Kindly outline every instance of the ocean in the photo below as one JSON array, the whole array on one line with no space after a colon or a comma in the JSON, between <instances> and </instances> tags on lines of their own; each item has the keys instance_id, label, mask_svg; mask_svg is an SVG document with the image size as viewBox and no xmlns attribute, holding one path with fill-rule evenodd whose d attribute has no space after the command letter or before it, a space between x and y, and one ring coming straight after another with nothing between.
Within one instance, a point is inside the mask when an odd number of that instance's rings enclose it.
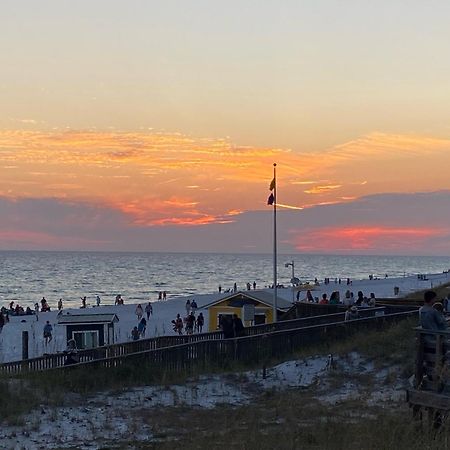
<instances>
[{"instance_id":1,"label":"ocean","mask_svg":"<svg viewBox=\"0 0 450 450\"><path fill-rule=\"evenodd\" d=\"M134 303L157 300L159 292L166 291L168 298L204 293L216 292L220 283L223 290L230 289L236 281L238 289L246 289L246 284L255 282L260 289L273 283L273 260L271 254L189 254L88 252L0 251L0 305L6 305L11 301L30 307L44 296L53 309L61 297L65 307L80 307L80 298L86 296L88 304L95 304L95 295L100 295L103 304L113 304L116 294L121 294L126 301ZM412 256L352 256L295 254L291 255L278 255L278 282L289 287L293 266L285 267L286 263L294 262L294 274L302 281L336 277L358 279L366 279L370 275L396 277L421 273L439 273L450 268L450 257Z\"/></svg>"}]
</instances>

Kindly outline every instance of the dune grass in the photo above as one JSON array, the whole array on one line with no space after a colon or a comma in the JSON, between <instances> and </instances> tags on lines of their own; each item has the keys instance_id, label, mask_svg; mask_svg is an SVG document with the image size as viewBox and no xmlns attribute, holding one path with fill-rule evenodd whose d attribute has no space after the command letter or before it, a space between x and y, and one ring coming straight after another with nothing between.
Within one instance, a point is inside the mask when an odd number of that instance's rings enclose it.
<instances>
[{"instance_id":1,"label":"dune grass","mask_svg":"<svg viewBox=\"0 0 450 450\"><path fill-rule=\"evenodd\" d=\"M81 402L85 396L104 391L116 392L132 387L155 384L166 385L185 382L188 378L192 379L204 374L239 372L245 370L260 369L262 364L244 364L240 362L230 361L225 368L212 365L200 368L194 367L189 371L175 373L163 371L144 362L136 363L127 363L120 367L107 369L101 368L71 368L67 370L53 370L40 373L26 374L13 379L0 378L0 420L16 421L23 414L40 405L53 406L66 404L69 399L71 403ZM371 330L357 333L345 339L308 346L287 357L265 361L264 365L269 367L288 359L299 359L319 354L329 354L344 355L350 352L357 352L369 358L380 365L402 364L405 373L412 373L414 360L414 333L413 328L416 324L416 319L408 319L382 330Z\"/></svg>"}]
</instances>

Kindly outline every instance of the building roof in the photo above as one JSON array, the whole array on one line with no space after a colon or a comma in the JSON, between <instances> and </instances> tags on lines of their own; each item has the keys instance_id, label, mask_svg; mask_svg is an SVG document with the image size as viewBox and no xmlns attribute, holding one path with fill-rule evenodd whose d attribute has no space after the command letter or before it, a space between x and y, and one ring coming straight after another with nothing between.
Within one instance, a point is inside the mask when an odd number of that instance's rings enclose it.
<instances>
[{"instance_id":1,"label":"building roof","mask_svg":"<svg viewBox=\"0 0 450 450\"><path fill-rule=\"evenodd\" d=\"M58 316L58 324L71 324L75 323L79 324L84 323L111 323L120 321L116 314L72 314L68 313L66 314Z\"/></svg>"},{"instance_id":2,"label":"building roof","mask_svg":"<svg viewBox=\"0 0 450 450\"><path fill-rule=\"evenodd\" d=\"M240 291L233 293L228 296L221 298L203 306L206 309L210 307L221 303L225 301L229 302L235 299L238 300L248 300L258 302L273 307L273 299L274 301L273 291L259 290L254 290L250 291ZM277 309L282 311L289 309L292 305L292 303L282 298L277 295Z\"/></svg>"}]
</instances>

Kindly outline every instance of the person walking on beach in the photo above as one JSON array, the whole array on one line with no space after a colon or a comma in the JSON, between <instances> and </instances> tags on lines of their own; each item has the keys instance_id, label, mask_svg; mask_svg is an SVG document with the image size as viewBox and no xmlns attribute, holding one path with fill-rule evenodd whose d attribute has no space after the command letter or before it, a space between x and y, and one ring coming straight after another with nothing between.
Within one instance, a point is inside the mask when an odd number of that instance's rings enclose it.
<instances>
[{"instance_id":1,"label":"person walking on beach","mask_svg":"<svg viewBox=\"0 0 450 450\"><path fill-rule=\"evenodd\" d=\"M151 302L148 302L148 303L145 308L146 315L147 317L147 321L149 320L150 316L151 314L152 316L153 311Z\"/></svg>"},{"instance_id":2,"label":"person walking on beach","mask_svg":"<svg viewBox=\"0 0 450 450\"><path fill-rule=\"evenodd\" d=\"M86 308L86 296L82 297L81 298L81 303L82 301L81 308Z\"/></svg>"},{"instance_id":3,"label":"person walking on beach","mask_svg":"<svg viewBox=\"0 0 450 450\"><path fill-rule=\"evenodd\" d=\"M204 317L201 311L197 318L196 322L196 326L198 333L202 333L202 331L204 323Z\"/></svg>"},{"instance_id":4,"label":"person walking on beach","mask_svg":"<svg viewBox=\"0 0 450 450\"><path fill-rule=\"evenodd\" d=\"M158 300L162 300L162 291L159 291L158 298Z\"/></svg>"},{"instance_id":5,"label":"person walking on beach","mask_svg":"<svg viewBox=\"0 0 450 450\"><path fill-rule=\"evenodd\" d=\"M5 317L3 313L4 312L0 312L0 334L2 331L3 327L5 324Z\"/></svg>"},{"instance_id":6,"label":"person walking on beach","mask_svg":"<svg viewBox=\"0 0 450 450\"><path fill-rule=\"evenodd\" d=\"M163 291L163 301L166 301L167 297L167 295L166 291Z\"/></svg>"},{"instance_id":7,"label":"person walking on beach","mask_svg":"<svg viewBox=\"0 0 450 450\"><path fill-rule=\"evenodd\" d=\"M222 291L222 287L219 283L218 290L218 292L221 293Z\"/></svg>"},{"instance_id":8,"label":"person walking on beach","mask_svg":"<svg viewBox=\"0 0 450 450\"><path fill-rule=\"evenodd\" d=\"M179 313L177 316L175 320L172 320L173 326L174 324L173 330L180 335L182 334L183 326L183 321Z\"/></svg>"},{"instance_id":9,"label":"person walking on beach","mask_svg":"<svg viewBox=\"0 0 450 450\"><path fill-rule=\"evenodd\" d=\"M99 295L97 295L96 298L96 306L99 307L101 302L101 299Z\"/></svg>"},{"instance_id":10,"label":"person walking on beach","mask_svg":"<svg viewBox=\"0 0 450 450\"><path fill-rule=\"evenodd\" d=\"M140 335L141 337L145 337L145 335L147 323L146 319L143 316L138 325L139 336Z\"/></svg>"},{"instance_id":11,"label":"person walking on beach","mask_svg":"<svg viewBox=\"0 0 450 450\"><path fill-rule=\"evenodd\" d=\"M186 311L187 315L189 315L191 310L191 303L189 299L187 299L185 306Z\"/></svg>"},{"instance_id":12,"label":"person walking on beach","mask_svg":"<svg viewBox=\"0 0 450 450\"><path fill-rule=\"evenodd\" d=\"M256 281L254 281L253 284L253 290L256 290Z\"/></svg>"},{"instance_id":13,"label":"person walking on beach","mask_svg":"<svg viewBox=\"0 0 450 450\"><path fill-rule=\"evenodd\" d=\"M135 313L137 317L137 320L140 321L142 317L143 313L143 309L141 305L142 304L138 304L136 308Z\"/></svg>"},{"instance_id":14,"label":"person walking on beach","mask_svg":"<svg viewBox=\"0 0 450 450\"><path fill-rule=\"evenodd\" d=\"M47 321L44 327L43 331L43 335L45 343L46 347L50 341L51 343L52 337L52 333L53 329L51 324Z\"/></svg>"},{"instance_id":15,"label":"person walking on beach","mask_svg":"<svg viewBox=\"0 0 450 450\"><path fill-rule=\"evenodd\" d=\"M196 302L194 298L191 303L191 312L194 313L195 313L198 307Z\"/></svg>"},{"instance_id":16,"label":"person walking on beach","mask_svg":"<svg viewBox=\"0 0 450 450\"><path fill-rule=\"evenodd\" d=\"M36 321L40 320L39 319L39 304L37 303L35 303L34 307L35 309Z\"/></svg>"},{"instance_id":17,"label":"person walking on beach","mask_svg":"<svg viewBox=\"0 0 450 450\"><path fill-rule=\"evenodd\" d=\"M58 302L57 308L58 306L58 311L61 311L63 309L63 305L62 298L60 298Z\"/></svg>"},{"instance_id":18,"label":"person walking on beach","mask_svg":"<svg viewBox=\"0 0 450 450\"><path fill-rule=\"evenodd\" d=\"M233 286L233 292L237 292L237 283L235 282Z\"/></svg>"},{"instance_id":19,"label":"person walking on beach","mask_svg":"<svg viewBox=\"0 0 450 450\"><path fill-rule=\"evenodd\" d=\"M132 330L131 332L132 340L135 341L139 340L139 332L137 327L135 326Z\"/></svg>"}]
</instances>

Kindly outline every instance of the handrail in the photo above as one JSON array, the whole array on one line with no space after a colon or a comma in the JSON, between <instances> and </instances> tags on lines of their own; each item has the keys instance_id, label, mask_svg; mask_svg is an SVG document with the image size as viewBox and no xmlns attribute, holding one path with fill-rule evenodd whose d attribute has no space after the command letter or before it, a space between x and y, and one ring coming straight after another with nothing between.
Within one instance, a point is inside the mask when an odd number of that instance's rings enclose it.
<instances>
[{"instance_id":1,"label":"handrail","mask_svg":"<svg viewBox=\"0 0 450 450\"><path fill-rule=\"evenodd\" d=\"M126 354L134 351L136 347L140 347L144 350L155 348L160 348L178 345L181 343L203 340L207 340L210 336L214 339L224 339L223 332L219 330L211 332L189 335L161 336L157 337L106 345L89 349L77 350L77 356L80 360L85 361L91 359L98 359L99 353L104 353L113 356ZM244 328L244 335L256 335L279 329L286 329L295 328L309 323L316 324L328 323L334 319L339 319L344 320L345 312L334 313L287 320L273 323L257 325ZM58 366L63 364L66 356L66 352L62 351L53 354L49 354L25 360L12 361L0 364L0 374L3 368L22 364L26 361L31 365L35 364L46 366L53 364L49 362L54 359ZM358 311L363 316L367 314L370 316L380 312L385 311L385 307L373 307L371 308L362 308Z\"/></svg>"},{"instance_id":2,"label":"handrail","mask_svg":"<svg viewBox=\"0 0 450 450\"><path fill-rule=\"evenodd\" d=\"M88 354L80 352L79 363L74 365L75 366L97 361L109 360L114 361L125 358L130 355L143 354L154 351L175 348L179 348L184 345L194 345L204 342L226 342L231 340L229 339L224 339L222 332L214 332L201 335L188 336L190 339L180 339L174 344L172 340L166 340L165 343L170 345L150 345L155 344L155 340L141 341L134 341L115 348L111 351L111 347L100 347L90 350ZM300 322L299 326L293 326L285 328L279 328L265 329L260 333L247 333L245 336L231 339L256 339L279 333L284 333L295 332L295 330L306 330L320 328L326 329L327 326L336 325L351 327L356 325L347 325L353 323L362 323L366 321L376 321L385 318L393 319L406 317L414 314L418 311L403 312L380 316L376 316L358 319L347 322L341 320L324 323L306 324L314 318L298 319L291 322ZM11 374L24 372L48 370L63 367L67 356L64 352L52 355L15 362L11 362L0 365L0 373ZM164 336L157 343L164 344ZM333 319L339 319L337 316Z\"/></svg>"},{"instance_id":3,"label":"handrail","mask_svg":"<svg viewBox=\"0 0 450 450\"><path fill-rule=\"evenodd\" d=\"M243 344L250 342L262 342L267 345L271 339L275 340L278 338L298 334L302 334L308 337L313 337L312 341L317 341L323 338L324 332L326 333L330 329L343 329L360 328L361 325L381 322L389 322L409 317L415 314L415 311L409 311L380 316L376 316L357 319L345 322L333 322L325 324L307 326L305 327L274 331L260 335L252 335L232 338L221 340L204 340L196 342L186 343L164 348L131 353L124 355L111 358L104 358L71 365L70 368L81 367L99 366L118 367L114 362L151 355L156 355L162 352L169 352L181 354L185 351L190 351L189 355L198 356L199 352L193 351L193 348L201 346L209 346L214 345L224 347L222 346L232 345L234 350L234 359L248 359L249 352L240 352L240 357L236 358L236 348ZM286 347L277 347L278 350L282 349L286 350ZM57 370L63 369L62 366L54 369ZM196 357L188 359L205 359Z\"/></svg>"}]
</instances>

